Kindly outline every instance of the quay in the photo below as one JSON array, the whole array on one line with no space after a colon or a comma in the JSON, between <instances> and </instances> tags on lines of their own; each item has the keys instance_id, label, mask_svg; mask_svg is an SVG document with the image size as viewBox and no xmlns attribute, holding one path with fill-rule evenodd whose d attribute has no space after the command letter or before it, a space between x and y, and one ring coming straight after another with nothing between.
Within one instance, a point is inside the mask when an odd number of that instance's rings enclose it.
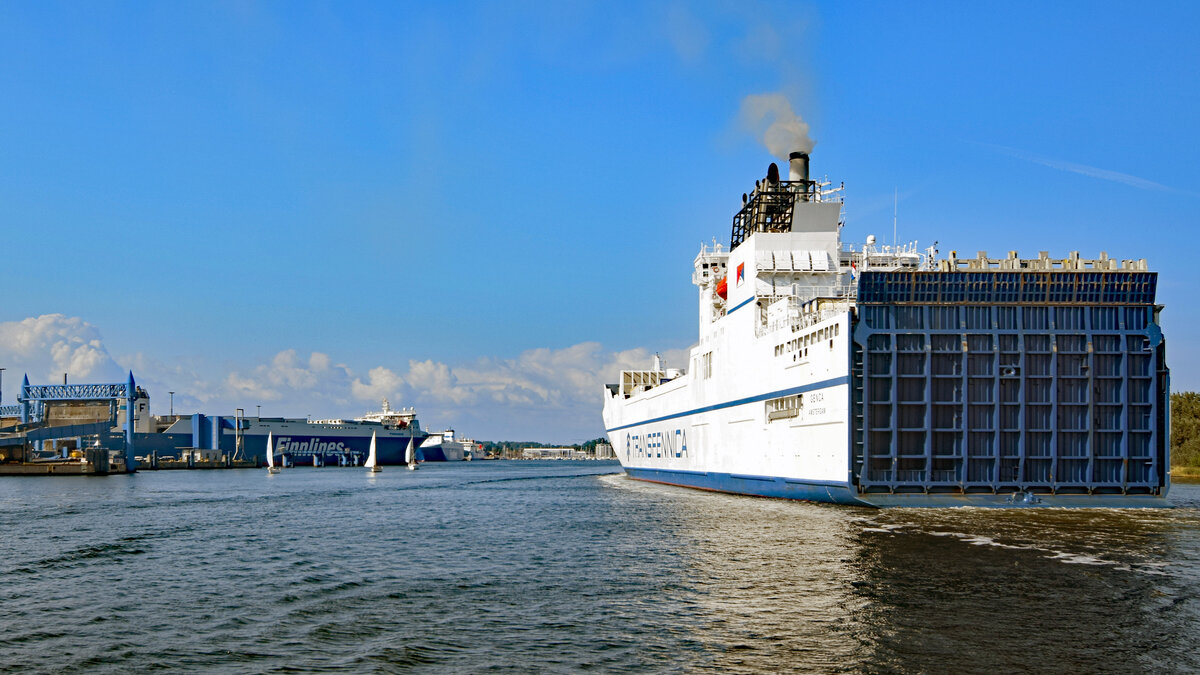
<instances>
[{"instance_id":1,"label":"quay","mask_svg":"<svg viewBox=\"0 0 1200 675\"><path fill-rule=\"evenodd\" d=\"M133 471L136 466L134 455L134 416L140 392L131 372L126 383L69 385L65 382L61 385L31 385L25 376L16 406L0 406L0 475L100 475ZM146 401L141 401L142 412L147 408Z\"/></svg>"},{"instance_id":2,"label":"quay","mask_svg":"<svg viewBox=\"0 0 1200 675\"><path fill-rule=\"evenodd\" d=\"M76 384L48 385L31 385L26 377L22 385L18 405L0 406L0 476L73 475L91 476L130 473L140 470L186 470L256 468L263 464L257 459L248 459L212 448L193 447L196 435L171 435L151 433L153 420L149 414L147 392L137 386L131 372L126 382L118 384ZM143 452L141 456L135 455L135 448Z\"/></svg>"},{"instance_id":3,"label":"quay","mask_svg":"<svg viewBox=\"0 0 1200 675\"><path fill-rule=\"evenodd\" d=\"M62 385L32 385L26 375L15 405L0 406L0 475L56 473L89 474L131 473L140 470L265 467L269 456L277 466L361 466L373 451L382 465L407 465L409 454L419 461L462 461L475 458L480 446L472 440L457 437L453 429L432 432L422 429L413 407L393 409L385 398L381 409L352 419L325 419L248 416L239 407L233 415L183 414L152 415L149 392L136 384L131 371L125 383L68 385L64 374Z\"/></svg>"}]
</instances>

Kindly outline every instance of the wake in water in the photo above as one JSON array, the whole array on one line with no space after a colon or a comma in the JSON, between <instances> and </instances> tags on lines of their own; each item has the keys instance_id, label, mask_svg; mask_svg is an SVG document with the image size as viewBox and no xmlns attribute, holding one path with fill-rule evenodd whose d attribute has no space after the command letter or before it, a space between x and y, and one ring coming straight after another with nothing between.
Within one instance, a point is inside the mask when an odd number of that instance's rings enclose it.
<instances>
[{"instance_id":1,"label":"wake in water","mask_svg":"<svg viewBox=\"0 0 1200 675\"><path fill-rule=\"evenodd\" d=\"M773 672L783 669L855 672L942 671L948 662L966 671L1029 670L1033 662L1078 671L1200 670L1200 542L1200 517L1193 507L1157 512L957 509L882 511L718 494L629 480L615 464L559 462L480 462L365 480L360 471L295 470L274 481L257 472L220 472L220 481L182 471L59 483L45 478L6 482L24 508L0 511L0 555L14 583L0 586L0 602L14 627L0 656L0 671L111 669L365 671L406 669L630 672L663 671ZM1176 486L1181 495L1200 504L1200 488Z\"/></svg>"}]
</instances>

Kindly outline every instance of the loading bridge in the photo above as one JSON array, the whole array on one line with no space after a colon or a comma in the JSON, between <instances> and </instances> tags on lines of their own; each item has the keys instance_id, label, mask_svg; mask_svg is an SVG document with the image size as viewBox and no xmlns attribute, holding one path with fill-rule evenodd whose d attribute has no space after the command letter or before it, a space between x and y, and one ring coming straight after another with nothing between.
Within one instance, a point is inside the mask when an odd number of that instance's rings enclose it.
<instances>
[{"instance_id":1,"label":"loading bridge","mask_svg":"<svg viewBox=\"0 0 1200 675\"><path fill-rule=\"evenodd\" d=\"M1092 270L1071 259L1074 268L1025 270L1022 261L1011 261L1009 268L974 271L865 271L860 279L854 356L855 472L860 490L867 492L1039 492L1055 494L1163 494L1168 475L1168 372L1155 297L1156 274L1135 268Z\"/></svg>"},{"instance_id":2,"label":"loading bridge","mask_svg":"<svg viewBox=\"0 0 1200 675\"><path fill-rule=\"evenodd\" d=\"M131 371L126 382L119 384L80 384L30 385L27 374L23 381L16 408L23 427L39 421L44 421L45 404L55 402L110 401L111 422L55 427L45 427L29 430L26 437L30 440L43 440L85 435L107 435L108 431L116 422L116 409L120 402L125 402L125 465L128 472L136 471L136 462L134 454L134 404L140 395ZM14 406L6 406L0 413L10 412Z\"/></svg>"}]
</instances>

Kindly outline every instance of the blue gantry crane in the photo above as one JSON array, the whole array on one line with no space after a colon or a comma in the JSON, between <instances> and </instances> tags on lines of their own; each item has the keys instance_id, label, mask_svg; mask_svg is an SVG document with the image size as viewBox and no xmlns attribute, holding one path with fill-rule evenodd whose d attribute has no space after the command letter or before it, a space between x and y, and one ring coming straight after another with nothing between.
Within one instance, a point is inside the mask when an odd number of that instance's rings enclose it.
<instances>
[{"instance_id":1,"label":"blue gantry crane","mask_svg":"<svg viewBox=\"0 0 1200 675\"><path fill-rule=\"evenodd\" d=\"M112 422L116 422L118 405L123 402L125 406L125 435L124 452L126 471L133 472L137 466L134 450L134 419L135 403L140 395L131 370L126 382L117 384L67 384L31 385L26 374L22 383L17 406L5 406L3 412L19 412L21 424L24 428L43 420L47 402L110 401ZM47 427L38 429L36 434L30 434L30 439L44 440L56 438L63 438L80 435L80 424L60 427ZM97 425L83 425L90 428Z\"/></svg>"}]
</instances>

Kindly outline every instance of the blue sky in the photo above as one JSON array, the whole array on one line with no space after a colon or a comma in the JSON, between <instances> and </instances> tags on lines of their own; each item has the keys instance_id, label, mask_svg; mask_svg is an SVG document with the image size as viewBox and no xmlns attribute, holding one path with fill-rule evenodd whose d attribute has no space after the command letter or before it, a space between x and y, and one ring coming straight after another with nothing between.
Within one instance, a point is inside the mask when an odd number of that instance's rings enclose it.
<instances>
[{"instance_id":1,"label":"blue sky","mask_svg":"<svg viewBox=\"0 0 1200 675\"><path fill-rule=\"evenodd\" d=\"M572 442L601 435L598 385L657 350L676 357L695 339L695 300L689 265L701 241L727 241L732 214L772 157L738 117L745 96L781 92L812 127L814 172L847 182L847 241L891 237L893 192L899 192L899 237L972 256L977 250L1146 258L1157 272L1175 389L1200 389L1200 313L1189 300L1197 287L1200 211L1198 41L1200 13L1193 4L899 3L4 3L0 7L0 360L10 404L18 376L98 381L132 368L161 413L174 389L176 411L221 413L262 404L264 414L335 416L376 408L379 395L418 408L425 423L475 436Z\"/></svg>"}]
</instances>

